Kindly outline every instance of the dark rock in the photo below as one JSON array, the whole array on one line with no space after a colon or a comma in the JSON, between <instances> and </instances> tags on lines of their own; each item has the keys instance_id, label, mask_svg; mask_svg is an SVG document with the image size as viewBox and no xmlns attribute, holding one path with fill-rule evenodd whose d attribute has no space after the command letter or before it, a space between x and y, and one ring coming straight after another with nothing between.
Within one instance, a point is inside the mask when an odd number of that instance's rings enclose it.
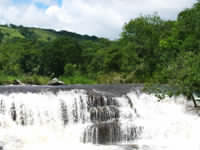
<instances>
[{"instance_id":1,"label":"dark rock","mask_svg":"<svg viewBox=\"0 0 200 150\"><path fill-rule=\"evenodd\" d=\"M121 123L119 121L115 120L116 121L108 122L99 122L90 126L89 126L84 130L83 141L85 143L102 144L106 144L119 143L123 141L124 137L126 137L126 141L132 141L138 138L141 134L143 130L143 127L137 126L130 126L129 128L128 124L126 128L127 130L128 131L123 131L125 130L121 127Z\"/></svg>"},{"instance_id":2,"label":"dark rock","mask_svg":"<svg viewBox=\"0 0 200 150\"><path fill-rule=\"evenodd\" d=\"M14 85L24 85L24 83L23 83L19 80L15 79L13 82Z\"/></svg>"},{"instance_id":3,"label":"dark rock","mask_svg":"<svg viewBox=\"0 0 200 150\"><path fill-rule=\"evenodd\" d=\"M61 81L56 78L53 78L52 80L48 82L48 85L64 85L64 82Z\"/></svg>"},{"instance_id":4,"label":"dark rock","mask_svg":"<svg viewBox=\"0 0 200 150\"><path fill-rule=\"evenodd\" d=\"M3 147L4 143L0 141L0 150L1 150L5 149Z\"/></svg>"}]
</instances>

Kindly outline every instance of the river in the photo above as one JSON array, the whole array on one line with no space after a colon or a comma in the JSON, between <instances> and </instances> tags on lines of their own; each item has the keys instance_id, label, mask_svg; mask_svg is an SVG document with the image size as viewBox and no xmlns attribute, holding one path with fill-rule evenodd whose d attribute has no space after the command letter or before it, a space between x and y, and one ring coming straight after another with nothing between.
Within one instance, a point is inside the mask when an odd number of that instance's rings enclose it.
<instances>
[{"instance_id":1,"label":"river","mask_svg":"<svg viewBox=\"0 0 200 150\"><path fill-rule=\"evenodd\" d=\"M200 150L200 129L200 121L198 111L192 107L192 103L183 96L173 97L167 97L160 101L156 96L142 92L142 85L133 85L92 85L54 86L0 86L0 150L42 150L46 149L51 150L64 150L68 149L85 150L180 150Z\"/></svg>"}]
</instances>

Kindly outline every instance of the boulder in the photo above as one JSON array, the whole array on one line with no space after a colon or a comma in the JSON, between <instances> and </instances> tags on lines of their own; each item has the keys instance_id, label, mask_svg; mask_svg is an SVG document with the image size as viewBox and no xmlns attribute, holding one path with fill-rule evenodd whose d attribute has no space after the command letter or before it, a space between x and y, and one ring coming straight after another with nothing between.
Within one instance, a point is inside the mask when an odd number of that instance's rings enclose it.
<instances>
[{"instance_id":1,"label":"boulder","mask_svg":"<svg viewBox=\"0 0 200 150\"><path fill-rule=\"evenodd\" d=\"M23 83L19 80L15 79L13 82L14 85L24 85L24 83Z\"/></svg>"},{"instance_id":2,"label":"boulder","mask_svg":"<svg viewBox=\"0 0 200 150\"><path fill-rule=\"evenodd\" d=\"M64 82L57 79L58 78L54 78L48 82L48 85L64 85Z\"/></svg>"}]
</instances>

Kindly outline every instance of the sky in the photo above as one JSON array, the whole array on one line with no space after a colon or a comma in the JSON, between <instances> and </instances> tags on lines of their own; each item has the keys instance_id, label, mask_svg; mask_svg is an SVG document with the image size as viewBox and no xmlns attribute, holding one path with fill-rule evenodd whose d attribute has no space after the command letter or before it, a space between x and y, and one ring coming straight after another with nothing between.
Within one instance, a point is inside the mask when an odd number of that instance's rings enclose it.
<instances>
[{"instance_id":1,"label":"sky","mask_svg":"<svg viewBox=\"0 0 200 150\"><path fill-rule=\"evenodd\" d=\"M31 27L38 27L58 30L65 30L82 34L94 35L111 39L115 39L119 38L120 34L125 23L127 23L131 20L142 15L150 15L156 12L162 18L166 20L172 20L176 19L178 13L183 9L192 7L196 0L0 0L0 24L13 24L26 26Z\"/></svg>"}]
</instances>

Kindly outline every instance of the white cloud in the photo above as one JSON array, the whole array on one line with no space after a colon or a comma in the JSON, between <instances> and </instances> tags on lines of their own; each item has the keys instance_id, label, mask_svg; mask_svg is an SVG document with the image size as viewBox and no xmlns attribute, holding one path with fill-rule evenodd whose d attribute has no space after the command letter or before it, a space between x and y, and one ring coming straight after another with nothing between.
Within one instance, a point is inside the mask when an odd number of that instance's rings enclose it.
<instances>
[{"instance_id":1,"label":"white cloud","mask_svg":"<svg viewBox=\"0 0 200 150\"><path fill-rule=\"evenodd\" d=\"M0 23L7 23L20 24L28 26L34 26L48 28L52 28L58 30L66 30L83 34L95 35L100 36L111 38L117 38L121 31L123 24L131 19L136 17L142 14L152 14L156 11L163 19L175 19L178 13L185 8L191 7L196 0L169 0L165 1L161 0L100 0L63 0L62 6L58 6L54 0L33 0L31 4L21 5L15 5L9 0L0 0ZM34 4L34 2L40 2L49 6L47 9L37 8Z\"/></svg>"}]
</instances>

